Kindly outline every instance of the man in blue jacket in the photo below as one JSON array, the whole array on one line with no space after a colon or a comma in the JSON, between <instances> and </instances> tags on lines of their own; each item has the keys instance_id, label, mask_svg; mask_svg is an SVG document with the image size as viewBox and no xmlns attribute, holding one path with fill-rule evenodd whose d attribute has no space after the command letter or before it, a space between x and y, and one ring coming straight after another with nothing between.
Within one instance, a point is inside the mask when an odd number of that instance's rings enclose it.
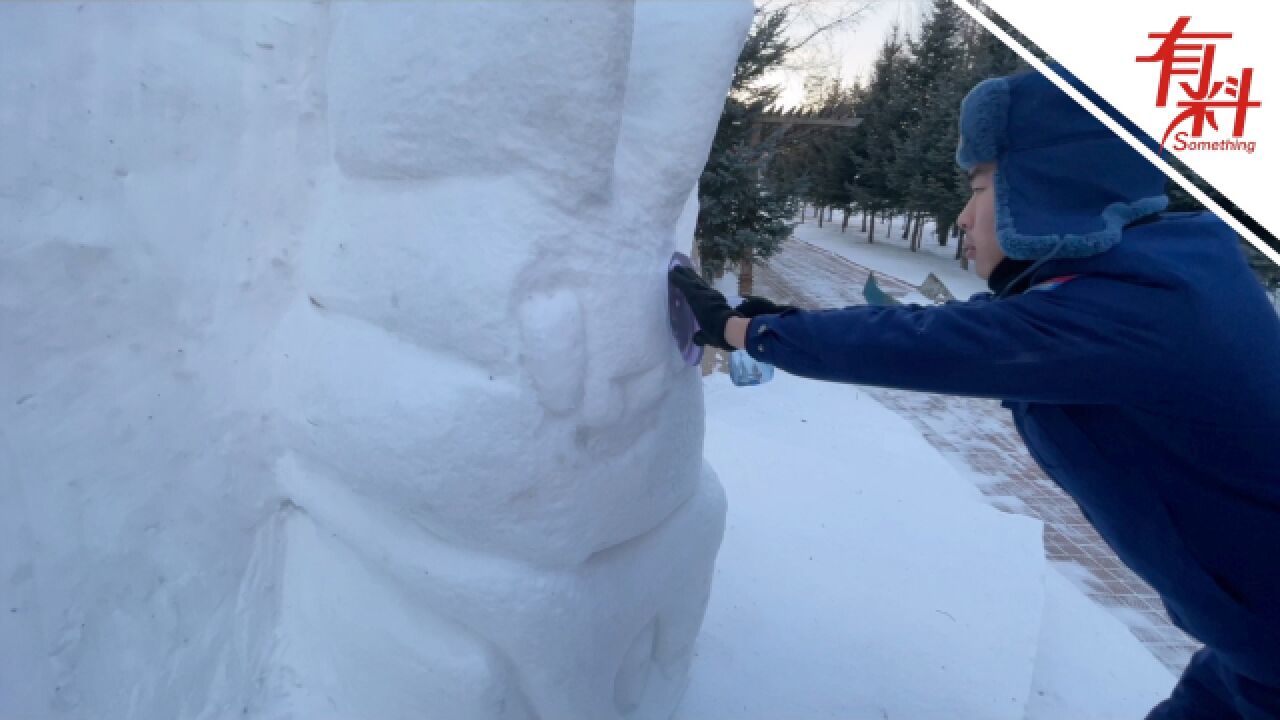
<instances>
[{"instance_id":1,"label":"man in blue jacket","mask_svg":"<svg viewBox=\"0 0 1280 720\"><path fill-rule=\"evenodd\" d=\"M817 311L783 308L755 297L735 309L691 271L673 270L671 280L687 297L703 330L698 340L726 349L744 348L755 358L806 378L1001 399L1038 464L1071 496L1120 558L1159 592L1174 623L1206 645L1194 657L1169 698L1151 712L1150 719L1280 718L1280 322L1242 256L1235 233L1210 213L1165 213L1164 175L1039 73L983 81L963 101L957 162L970 174L973 194L959 221L967 233L969 256L993 292L944 306L855 307Z\"/></svg>"}]
</instances>

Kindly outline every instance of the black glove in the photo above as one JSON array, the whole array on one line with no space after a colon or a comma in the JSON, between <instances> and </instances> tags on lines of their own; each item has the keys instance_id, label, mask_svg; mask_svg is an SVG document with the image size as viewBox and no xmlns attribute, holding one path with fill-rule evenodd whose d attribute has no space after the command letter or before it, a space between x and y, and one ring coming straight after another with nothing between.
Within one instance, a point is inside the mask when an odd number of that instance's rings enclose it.
<instances>
[{"instance_id":1,"label":"black glove","mask_svg":"<svg viewBox=\"0 0 1280 720\"><path fill-rule=\"evenodd\" d=\"M776 304L769 300L762 297L748 295L734 310L739 314L748 318L752 318L762 315L780 314L786 311L798 309L793 306Z\"/></svg>"},{"instance_id":2,"label":"black glove","mask_svg":"<svg viewBox=\"0 0 1280 720\"><path fill-rule=\"evenodd\" d=\"M737 350L727 342L724 335L727 322L731 317L742 317L728 305L724 296L706 283L698 273L687 267L679 266L670 270L668 276L669 282L677 288L685 298L701 329L693 336L693 341L700 345L711 345L729 352Z\"/></svg>"}]
</instances>

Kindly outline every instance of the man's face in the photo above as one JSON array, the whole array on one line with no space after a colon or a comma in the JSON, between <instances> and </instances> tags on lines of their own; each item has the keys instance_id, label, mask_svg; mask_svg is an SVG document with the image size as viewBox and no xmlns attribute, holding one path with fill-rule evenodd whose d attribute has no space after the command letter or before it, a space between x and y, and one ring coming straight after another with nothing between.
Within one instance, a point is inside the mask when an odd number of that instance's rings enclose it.
<instances>
[{"instance_id":1,"label":"man's face","mask_svg":"<svg viewBox=\"0 0 1280 720\"><path fill-rule=\"evenodd\" d=\"M984 279L989 278L993 269L1005 256L997 241L995 222L995 163L979 164L970 174L971 197L958 219L958 223L965 232L965 255L973 265L977 275Z\"/></svg>"}]
</instances>

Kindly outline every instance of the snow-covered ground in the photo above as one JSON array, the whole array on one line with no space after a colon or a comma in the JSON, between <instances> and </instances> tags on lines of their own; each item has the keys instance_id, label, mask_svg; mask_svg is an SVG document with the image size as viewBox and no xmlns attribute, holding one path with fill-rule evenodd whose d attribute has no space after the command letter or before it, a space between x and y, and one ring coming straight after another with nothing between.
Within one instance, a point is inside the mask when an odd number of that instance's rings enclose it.
<instances>
[{"instance_id":1,"label":"snow-covered ground","mask_svg":"<svg viewBox=\"0 0 1280 720\"><path fill-rule=\"evenodd\" d=\"M770 385L735 389L721 373L704 378L707 410L706 457L724 481L729 507L726 535L717 564L711 601L678 720L805 718L955 718L1053 720L1139 717L1168 693L1175 679L1114 617L1088 600L1044 560L1039 521L994 510L912 426L856 387L818 383L779 374Z\"/></svg>"},{"instance_id":2,"label":"snow-covered ground","mask_svg":"<svg viewBox=\"0 0 1280 720\"><path fill-rule=\"evenodd\" d=\"M900 237L905 219L900 217L894 220L892 233L888 221L877 221L874 243L867 242L868 233L861 232L861 215L855 214L850 217L849 228L841 232L841 214L837 212L833 221L827 222L820 228L811 213L807 214L805 221L795 227L794 238L823 248L876 271L896 277L913 285L920 285L930 272L936 274L958 299L966 299L974 293L987 291L986 283L972 272L962 268L955 256L956 239L950 239L946 248L937 245L932 223L926 223L920 251L911 252L907 241Z\"/></svg>"}]
</instances>

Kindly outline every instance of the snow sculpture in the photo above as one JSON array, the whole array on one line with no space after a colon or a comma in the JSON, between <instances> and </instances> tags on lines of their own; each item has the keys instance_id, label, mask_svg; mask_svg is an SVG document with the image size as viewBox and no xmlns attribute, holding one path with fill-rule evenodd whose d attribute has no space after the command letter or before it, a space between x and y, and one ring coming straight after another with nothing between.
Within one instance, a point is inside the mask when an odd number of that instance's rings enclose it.
<instances>
[{"instance_id":1,"label":"snow sculpture","mask_svg":"<svg viewBox=\"0 0 1280 720\"><path fill-rule=\"evenodd\" d=\"M8 393L0 423L0 588L0 716L106 717L667 718L678 701L707 596L725 508L717 479L701 461L702 409L698 373L682 365L666 325L665 265L673 249L688 249L695 185L752 9L746 0L698 2L11 4L0 6L0 121L0 221L0 376Z\"/></svg>"}]
</instances>

